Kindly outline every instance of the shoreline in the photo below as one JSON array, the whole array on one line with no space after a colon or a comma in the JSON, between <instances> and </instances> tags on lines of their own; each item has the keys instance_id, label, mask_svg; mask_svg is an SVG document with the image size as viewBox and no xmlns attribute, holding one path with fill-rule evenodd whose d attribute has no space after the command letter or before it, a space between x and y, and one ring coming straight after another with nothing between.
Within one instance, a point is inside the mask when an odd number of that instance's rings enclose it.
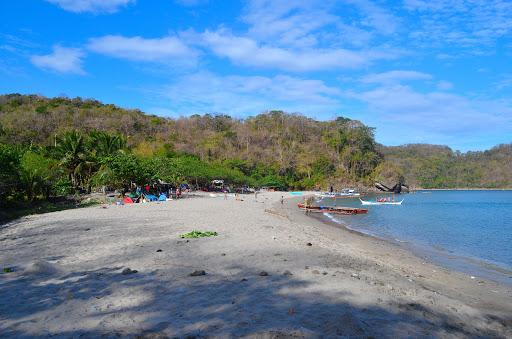
<instances>
[{"instance_id":1,"label":"shoreline","mask_svg":"<svg viewBox=\"0 0 512 339\"><path fill-rule=\"evenodd\" d=\"M328 216L324 216L319 214L312 214L308 217L332 227L354 233L362 237L366 237L379 240L408 251L419 259L428 261L430 264L463 274L473 276L509 286L512 286L512 270L505 267L505 264L496 263L480 258L467 255L455 254L445 249L423 246L418 243L396 239L383 237L378 235L364 232L350 226L350 220L345 223L340 223L332 219Z\"/></svg>"},{"instance_id":2,"label":"shoreline","mask_svg":"<svg viewBox=\"0 0 512 339\"><path fill-rule=\"evenodd\" d=\"M182 338L191 335L202 337L288 338L291 333L297 338L338 337L461 337L476 336L505 338L512 336L512 289L494 282L478 279L434 265L389 242L346 229L328 225L303 214L296 205L308 192L296 197L280 192L259 194L257 202L252 195L242 196L243 201L208 197L139 205L96 207L31 216L17 220L0 229L0 243L5 248L0 253L0 261L15 268L14 273L0 274L0 290L5 297L0 307L0 331L6 337L49 335L64 336L154 336ZM192 230L215 231L219 236L186 240L179 236ZM206 273L194 277L190 273L202 270ZM279 201L282 194L287 198L282 206ZM136 273L120 273L128 267ZM21 297L25 303L16 302Z\"/></svg>"}]
</instances>

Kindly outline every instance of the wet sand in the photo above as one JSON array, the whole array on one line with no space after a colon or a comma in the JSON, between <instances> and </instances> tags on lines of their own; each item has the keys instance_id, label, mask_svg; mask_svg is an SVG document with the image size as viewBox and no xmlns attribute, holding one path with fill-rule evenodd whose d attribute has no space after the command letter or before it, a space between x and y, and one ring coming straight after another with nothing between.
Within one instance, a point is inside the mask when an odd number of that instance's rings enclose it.
<instances>
[{"instance_id":1,"label":"wet sand","mask_svg":"<svg viewBox=\"0 0 512 339\"><path fill-rule=\"evenodd\" d=\"M0 260L2 267L13 267L15 272L0 274L0 333L2 337L29 337L33 336L78 337L280 337L448 337L512 337L512 291L510 287L439 267L425 261L406 250L390 243L318 221L305 215L296 208L296 199L286 199L283 207L279 202L282 193L261 193L256 202L253 196L245 196L243 201L207 197L168 202L123 206L95 207L31 216L0 227ZM219 232L217 237L185 240L178 236L194 229ZM190 276L191 272L203 270L206 275ZM121 274L127 267L137 273Z\"/></svg>"}]
</instances>

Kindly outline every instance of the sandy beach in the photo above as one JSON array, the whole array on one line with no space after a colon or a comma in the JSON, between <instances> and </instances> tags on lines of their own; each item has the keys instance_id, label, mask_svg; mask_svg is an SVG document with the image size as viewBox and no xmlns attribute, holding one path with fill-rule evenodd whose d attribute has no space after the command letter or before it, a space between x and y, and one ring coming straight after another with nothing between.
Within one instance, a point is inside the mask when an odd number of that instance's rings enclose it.
<instances>
[{"instance_id":1,"label":"sandy beach","mask_svg":"<svg viewBox=\"0 0 512 339\"><path fill-rule=\"evenodd\" d=\"M327 337L358 338L434 337L451 338L480 337L512 338L512 287L436 266L393 244L321 222L305 215L296 208L297 199L286 193L283 206L279 201L282 193L261 193L256 202L254 196L245 196L243 201L205 196L169 202L86 208L25 217L0 227L0 266L13 268L14 272L0 274L0 337L12 338L35 337L104 337L169 338L202 337L306 338ZM219 236L197 239L181 239L179 235L193 230L216 231ZM204 275L191 276L192 272L203 271Z\"/></svg>"}]
</instances>

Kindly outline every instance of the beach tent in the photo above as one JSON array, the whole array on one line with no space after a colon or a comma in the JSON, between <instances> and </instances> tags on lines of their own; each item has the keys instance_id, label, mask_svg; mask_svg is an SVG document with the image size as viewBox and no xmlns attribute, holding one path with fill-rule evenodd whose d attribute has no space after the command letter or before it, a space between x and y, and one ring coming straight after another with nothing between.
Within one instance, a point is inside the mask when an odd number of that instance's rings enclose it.
<instances>
[{"instance_id":1,"label":"beach tent","mask_svg":"<svg viewBox=\"0 0 512 339\"><path fill-rule=\"evenodd\" d=\"M133 198L127 197L126 196L123 200L123 201L125 204L129 204L134 203L132 199Z\"/></svg>"},{"instance_id":2,"label":"beach tent","mask_svg":"<svg viewBox=\"0 0 512 339\"><path fill-rule=\"evenodd\" d=\"M150 194L146 194L145 197L148 201L156 201L159 199L154 195Z\"/></svg>"},{"instance_id":3,"label":"beach tent","mask_svg":"<svg viewBox=\"0 0 512 339\"><path fill-rule=\"evenodd\" d=\"M139 195L133 192L130 192L129 195L130 198L135 199L133 198L138 198L140 194Z\"/></svg>"},{"instance_id":4,"label":"beach tent","mask_svg":"<svg viewBox=\"0 0 512 339\"><path fill-rule=\"evenodd\" d=\"M162 193L159 197L159 199L157 200L161 201L165 201L167 200L167 196L166 195Z\"/></svg>"}]
</instances>

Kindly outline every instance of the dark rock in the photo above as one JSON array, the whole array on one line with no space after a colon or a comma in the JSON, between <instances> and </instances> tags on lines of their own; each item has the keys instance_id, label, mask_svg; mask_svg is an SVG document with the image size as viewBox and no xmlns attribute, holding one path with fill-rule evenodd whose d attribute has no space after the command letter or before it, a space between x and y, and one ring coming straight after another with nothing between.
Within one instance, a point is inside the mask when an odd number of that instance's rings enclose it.
<instances>
[{"instance_id":1,"label":"dark rock","mask_svg":"<svg viewBox=\"0 0 512 339\"><path fill-rule=\"evenodd\" d=\"M85 231L89 231L90 229L91 228L86 228Z\"/></svg>"},{"instance_id":2,"label":"dark rock","mask_svg":"<svg viewBox=\"0 0 512 339\"><path fill-rule=\"evenodd\" d=\"M327 275L328 273L329 272L324 272L326 271L322 272L323 275Z\"/></svg>"},{"instance_id":3,"label":"dark rock","mask_svg":"<svg viewBox=\"0 0 512 339\"><path fill-rule=\"evenodd\" d=\"M288 270L285 270L283 273L283 275L288 276L294 275Z\"/></svg>"},{"instance_id":4,"label":"dark rock","mask_svg":"<svg viewBox=\"0 0 512 339\"><path fill-rule=\"evenodd\" d=\"M261 276L268 276L269 275L266 271L262 271L258 274Z\"/></svg>"},{"instance_id":5,"label":"dark rock","mask_svg":"<svg viewBox=\"0 0 512 339\"><path fill-rule=\"evenodd\" d=\"M206 272L203 270L197 270L195 271L191 273L190 272L190 276L202 276L206 275Z\"/></svg>"},{"instance_id":6,"label":"dark rock","mask_svg":"<svg viewBox=\"0 0 512 339\"><path fill-rule=\"evenodd\" d=\"M120 273L124 275L134 274L138 272L137 270L133 270L129 268L126 268Z\"/></svg>"},{"instance_id":7,"label":"dark rock","mask_svg":"<svg viewBox=\"0 0 512 339\"><path fill-rule=\"evenodd\" d=\"M243 278L239 281L244 282L246 282L249 281L245 278Z\"/></svg>"},{"instance_id":8,"label":"dark rock","mask_svg":"<svg viewBox=\"0 0 512 339\"><path fill-rule=\"evenodd\" d=\"M305 245L309 246L312 246L312 243L309 242Z\"/></svg>"},{"instance_id":9,"label":"dark rock","mask_svg":"<svg viewBox=\"0 0 512 339\"><path fill-rule=\"evenodd\" d=\"M163 252L161 251L163 250L159 249L155 252Z\"/></svg>"},{"instance_id":10,"label":"dark rock","mask_svg":"<svg viewBox=\"0 0 512 339\"><path fill-rule=\"evenodd\" d=\"M226 256L226 253L222 253L221 256Z\"/></svg>"}]
</instances>

